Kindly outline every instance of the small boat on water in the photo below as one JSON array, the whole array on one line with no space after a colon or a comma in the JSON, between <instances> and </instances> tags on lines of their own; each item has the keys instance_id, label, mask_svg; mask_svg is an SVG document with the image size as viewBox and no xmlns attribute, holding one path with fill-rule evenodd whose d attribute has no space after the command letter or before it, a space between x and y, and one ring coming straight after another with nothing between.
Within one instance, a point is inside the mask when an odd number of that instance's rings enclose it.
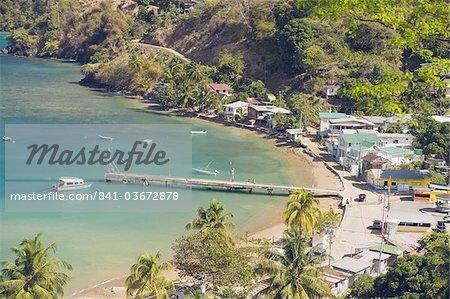
<instances>
[{"instance_id":1,"label":"small boat on water","mask_svg":"<svg viewBox=\"0 0 450 299\"><path fill-rule=\"evenodd\" d=\"M13 140L13 138L8 136L3 136L2 139L4 142L12 142Z\"/></svg>"},{"instance_id":2,"label":"small boat on water","mask_svg":"<svg viewBox=\"0 0 450 299\"><path fill-rule=\"evenodd\" d=\"M192 129L191 134L196 135L203 135L207 134L207 130L193 130Z\"/></svg>"},{"instance_id":3,"label":"small boat on water","mask_svg":"<svg viewBox=\"0 0 450 299\"><path fill-rule=\"evenodd\" d=\"M148 145L152 144L153 142L153 140L151 139L146 139L142 140L142 143Z\"/></svg>"},{"instance_id":4,"label":"small boat on water","mask_svg":"<svg viewBox=\"0 0 450 299\"><path fill-rule=\"evenodd\" d=\"M98 135L99 138L105 140L112 141L113 139L114 138L106 136L100 135Z\"/></svg>"},{"instance_id":5,"label":"small boat on water","mask_svg":"<svg viewBox=\"0 0 450 299\"><path fill-rule=\"evenodd\" d=\"M58 191L70 191L83 189L90 188L92 184L86 183L83 179L75 177L60 177L58 183L52 186L53 190Z\"/></svg>"},{"instance_id":6,"label":"small boat on water","mask_svg":"<svg viewBox=\"0 0 450 299\"><path fill-rule=\"evenodd\" d=\"M200 168L192 168L192 170L196 173L207 175L211 175L216 176L221 173L217 170L208 170L209 167L213 161L210 161L206 167L202 169Z\"/></svg>"}]
</instances>

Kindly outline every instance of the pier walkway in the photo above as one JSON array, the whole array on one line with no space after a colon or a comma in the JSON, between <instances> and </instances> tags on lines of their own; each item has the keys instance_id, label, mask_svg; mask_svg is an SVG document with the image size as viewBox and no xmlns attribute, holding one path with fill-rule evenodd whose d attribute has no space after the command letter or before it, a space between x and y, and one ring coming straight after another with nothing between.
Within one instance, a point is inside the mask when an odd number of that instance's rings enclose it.
<instances>
[{"instance_id":1,"label":"pier walkway","mask_svg":"<svg viewBox=\"0 0 450 299\"><path fill-rule=\"evenodd\" d=\"M112 181L118 181L124 183L137 183L147 185L158 185L179 187L211 189L228 191L241 190L249 192L265 190L270 194L274 193L289 194L294 191L300 189L304 189L313 193L317 197L337 197L342 198L342 191L314 188L294 186L281 185L246 182L205 179L197 178L190 178L166 176L141 174L121 172L109 172L105 174L105 179L107 182Z\"/></svg>"}]
</instances>

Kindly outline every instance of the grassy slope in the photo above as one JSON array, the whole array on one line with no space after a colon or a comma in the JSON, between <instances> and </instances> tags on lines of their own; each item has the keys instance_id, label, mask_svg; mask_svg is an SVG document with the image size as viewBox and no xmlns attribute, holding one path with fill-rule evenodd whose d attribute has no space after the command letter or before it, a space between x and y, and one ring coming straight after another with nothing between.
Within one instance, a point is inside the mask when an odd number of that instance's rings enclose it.
<instances>
[{"instance_id":1,"label":"grassy slope","mask_svg":"<svg viewBox=\"0 0 450 299\"><path fill-rule=\"evenodd\" d=\"M220 4L214 3L215 8L201 10L206 13L201 14L194 12L179 19L156 31L153 37L147 38L146 42L172 48L180 52L189 58L210 65L216 64L221 50L228 49L234 52L240 51L243 55L246 65L246 76L265 81L270 89L277 89L282 81L284 85L289 78L282 70L278 59L279 55L278 50L272 41L265 39L259 39L255 37L256 33L255 26L252 22L252 17L248 10L243 6L242 1L232 0L222 0ZM279 0L257 0L260 6L268 9ZM254 0L249 5L257 5Z\"/></svg>"}]
</instances>

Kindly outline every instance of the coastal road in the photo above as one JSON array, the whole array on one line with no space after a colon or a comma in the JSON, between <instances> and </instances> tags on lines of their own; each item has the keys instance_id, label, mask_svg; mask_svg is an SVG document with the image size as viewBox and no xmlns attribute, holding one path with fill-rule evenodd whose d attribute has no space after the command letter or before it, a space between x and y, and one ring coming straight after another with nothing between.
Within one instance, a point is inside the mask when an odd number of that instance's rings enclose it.
<instances>
[{"instance_id":1,"label":"coastal road","mask_svg":"<svg viewBox=\"0 0 450 299\"><path fill-rule=\"evenodd\" d=\"M186 62L190 62L191 60L186 57L182 54L173 49L165 47L149 44L143 43L139 41L141 40L132 40L132 44L133 43L144 48L149 48L158 50L169 53Z\"/></svg>"}]
</instances>

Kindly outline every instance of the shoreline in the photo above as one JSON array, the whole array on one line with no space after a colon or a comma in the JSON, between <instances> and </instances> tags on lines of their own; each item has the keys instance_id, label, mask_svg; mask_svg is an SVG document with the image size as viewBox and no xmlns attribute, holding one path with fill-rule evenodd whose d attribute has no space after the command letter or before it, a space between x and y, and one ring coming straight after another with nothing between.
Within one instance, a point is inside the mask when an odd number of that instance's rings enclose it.
<instances>
[{"instance_id":1,"label":"shoreline","mask_svg":"<svg viewBox=\"0 0 450 299\"><path fill-rule=\"evenodd\" d=\"M220 127L227 127L261 140L270 144L273 150L283 154L282 160L289 161L290 166L286 173L287 177L293 182L299 181L296 170L298 166L308 170L308 180L310 180L311 186L329 189L334 189L339 188L340 183L338 175L331 172L322 162L315 159L300 148L295 148L289 145L281 145L279 141L272 137L268 137L264 132L243 127L233 125L214 118L204 117L199 116L193 113L184 114L180 114L178 109L173 109L163 110L160 104L153 102L144 102L141 96L122 95L130 100L130 104L135 108L142 109L149 113L178 117L187 118L197 122ZM242 237L246 235L251 238L263 238L271 240L279 239L282 235L286 227L282 222L281 217L285 203L269 208L261 213L253 217L246 226L245 233L238 234L237 237ZM68 298L86 299L115 298L126 298L124 286L126 275L122 275L99 283L95 285L75 292L69 295ZM330 198L328 199L321 199L320 209L326 210L330 207L337 208L339 202L335 199ZM180 280L176 272L173 268L172 270L164 272L164 276L173 280Z\"/></svg>"}]
</instances>

